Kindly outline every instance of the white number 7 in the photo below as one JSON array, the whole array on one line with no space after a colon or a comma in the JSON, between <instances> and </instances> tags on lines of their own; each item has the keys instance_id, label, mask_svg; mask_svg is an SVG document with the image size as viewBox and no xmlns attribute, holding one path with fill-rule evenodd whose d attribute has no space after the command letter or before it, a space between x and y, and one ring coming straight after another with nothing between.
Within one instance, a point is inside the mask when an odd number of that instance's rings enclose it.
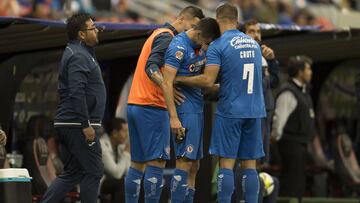
<instances>
[{"instance_id":1,"label":"white number 7","mask_svg":"<svg viewBox=\"0 0 360 203\"><path fill-rule=\"evenodd\" d=\"M247 78L248 82L247 93L250 94L254 93L253 92L253 88L254 72L254 63L250 63L248 64L244 64L243 71L243 78L241 79L246 80Z\"/></svg>"}]
</instances>

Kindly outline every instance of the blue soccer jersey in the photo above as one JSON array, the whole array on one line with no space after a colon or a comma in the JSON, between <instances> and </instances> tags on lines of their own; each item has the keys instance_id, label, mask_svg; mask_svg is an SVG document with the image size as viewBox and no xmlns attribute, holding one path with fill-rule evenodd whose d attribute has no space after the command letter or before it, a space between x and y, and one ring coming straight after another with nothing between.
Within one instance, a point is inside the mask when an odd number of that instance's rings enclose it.
<instances>
[{"instance_id":1,"label":"blue soccer jersey","mask_svg":"<svg viewBox=\"0 0 360 203\"><path fill-rule=\"evenodd\" d=\"M165 56L165 64L176 69L177 69L177 75L182 76L192 76L197 75L201 73L206 63L205 54L201 49L198 49L198 46L192 42L185 32L183 32L174 37L167 50ZM186 96L185 102L177 106L177 113L203 113L203 96L201 88L185 86L178 86L181 88L181 92Z\"/></svg>"},{"instance_id":2,"label":"blue soccer jersey","mask_svg":"<svg viewBox=\"0 0 360 203\"><path fill-rule=\"evenodd\" d=\"M221 116L229 118L261 118L266 116L262 86L262 56L260 48L257 42L250 37L237 30L228 30L219 38L212 43L210 45L207 52L207 61L206 65L216 65L220 66L219 75L220 88L219 95L219 100L216 113Z\"/></svg>"}]
</instances>

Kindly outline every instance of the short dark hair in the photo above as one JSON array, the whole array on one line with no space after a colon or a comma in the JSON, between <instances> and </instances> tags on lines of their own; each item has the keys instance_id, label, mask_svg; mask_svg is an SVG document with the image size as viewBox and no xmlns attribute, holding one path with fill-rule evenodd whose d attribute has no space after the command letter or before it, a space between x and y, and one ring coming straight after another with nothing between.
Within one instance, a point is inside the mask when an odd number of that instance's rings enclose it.
<instances>
[{"instance_id":1,"label":"short dark hair","mask_svg":"<svg viewBox=\"0 0 360 203\"><path fill-rule=\"evenodd\" d=\"M125 119L121 118L114 118L111 122L109 128L109 132L107 133L112 134L110 133L114 130L121 130L123 128L123 124L125 124L128 122Z\"/></svg>"},{"instance_id":2,"label":"short dark hair","mask_svg":"<svg viewBox=\"0 0 360 203\"><path fill-rule=\"evenodd\" d=\"M239 29L241 32L246 33L247 28L250 26L255 25L259 23L257 20L253 19L249 20L248 20L240 24Z\"/></svg>"},{"instance_id":3,"label":"short dark hair","mask_svg":"<svg viewBox=\"0 0 360 203\"><path fill-rule=\"evenodd\" d=\"M203 19L205 17L201 9L193 6L188 6L186 7L180 11L179 16L183 15L187 15L194 18L197 17L200 19Z\"/></svg>"},{"instance_id":4,"label":"short dark hair","mask_svg":"<svg viewBox=\"0 0 360 203\"><path fill-rule=\"evenodd\" d=\"M301 55L297 55L299 56L291 56L288 61L288 73L290 77L296 77L298 74L300 70L304 70L305 69L305 65L308 64L311 66L312 65L312 61L309 57Z\"/></svg>"},{"instance_id":5,"label":"short dark hair","mask_svg":"<svg viewBox=\"0 0 360 203\"><path fill-rule=\"evenodd\" d=\"M71 16L71 17L67 19L67 26L66 24L67 33L69 40L76 40L78 37L78 32L86 28L86 22L91 19L91 20L95 20L90 14L86 13L78 13Z\"/></svg>"},{"instance_id":6,"label":"short dark hair","mask_svg":"<svg viewBox=\"0 0 360 203\"><path fill-rule=\"evenodd\" d=\"M201 19L195 27L194 29L200 30L201 32L202 37L206 38L210 38L212 41L220 37L220 29L218 24L216 20L212 18L208 17Z\"/></svg>"},{"instance_id":7,"label":"short dark hair","mask_svg":"<svg viewBox=\"0 0 360 203\"><path fill-rule=\"evenodd\" d=\"M237 21L238 19L238 12L237 8L233 5L229 3L224 3L223 5L219 6L216 10L216 18L219 19L224 19L232 21Z\"/></svg>"}]
</instances>

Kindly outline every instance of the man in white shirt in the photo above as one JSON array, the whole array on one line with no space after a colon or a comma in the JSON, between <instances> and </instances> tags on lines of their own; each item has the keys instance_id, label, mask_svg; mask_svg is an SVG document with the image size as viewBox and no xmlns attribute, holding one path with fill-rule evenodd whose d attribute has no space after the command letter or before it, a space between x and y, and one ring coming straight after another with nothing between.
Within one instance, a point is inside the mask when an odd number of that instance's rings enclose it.
<instances>
[{"instance_id":1,"label":"man in white shirt","mask_svg":"<svg viewBox=\"0 0 360 203\"><path fill-rule=\"evenodd\" d=\"M115 203L123 202L125 201L124 194L124 178L127 171L130 166L131 162L130 157L130 150L128 138L128 124L124 119L120 118L114 118L109 128L110 135L104 134L100 139L101 146L102 150L102 158L104 165L104 175L103 180L101 186L101 194L111 194L111 202Z\"/></svg>"},{"instance_id":2,"label":"man in white shirt","mask_svg":"<svg viewBox=\"0 0 360 203\"><path fill-rule=\"evenodd\" d=\"M280 196L295 197L299 198L301 202L302 195L304 194L306 182L306 174L305 174L307 146L312 139L316 132L314 120L314 113L312 101L308 88L312 75L312 71L311 67L312 63L311 59L305 56L294 56L289 59L288 69L289 75L289 81L282 86L276 100L275 114L273 118L272 133L272 139L278 142L279 151L282 159L282 172L280 178Z\"/></svg>"}]
</instances>

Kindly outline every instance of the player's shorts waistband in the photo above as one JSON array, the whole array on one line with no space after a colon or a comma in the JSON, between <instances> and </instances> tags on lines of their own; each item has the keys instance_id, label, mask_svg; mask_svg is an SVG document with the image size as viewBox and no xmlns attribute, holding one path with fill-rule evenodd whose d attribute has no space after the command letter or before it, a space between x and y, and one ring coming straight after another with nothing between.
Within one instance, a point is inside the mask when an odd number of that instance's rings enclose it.
<instances>
[{"instance_id":1,"label":"player's shorts waistband","mask_svg":"<svg viewBox=\"0 0 360 203\"><path fill-rule=\"evenodd\" d=\"M167 111L167 109L162 107L156 106L146 105L132 104L130 103L127 105L131 106L135 106L147 108L160 110Z\"/></svg>"}]
</instances>

